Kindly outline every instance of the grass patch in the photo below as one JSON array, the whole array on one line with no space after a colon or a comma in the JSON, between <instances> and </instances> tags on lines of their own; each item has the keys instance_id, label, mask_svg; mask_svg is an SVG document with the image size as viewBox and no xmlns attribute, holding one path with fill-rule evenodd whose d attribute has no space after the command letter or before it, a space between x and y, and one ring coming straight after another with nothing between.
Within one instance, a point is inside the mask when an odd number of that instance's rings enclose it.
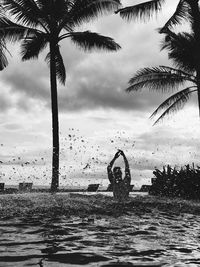
<instances>
[{"instance_id":1,"label":"grass patch","mask_svg":"<svg viewBox=\"0 0 200 267\"><path fill-rule=\"evenodd\" d=\"M153 196L139 196L135 198L130 198L129 202L125 204L119 204L113 200L113 198L108 196L104 196L100 194L88 196L89 195L73 194L61 194L39 193L27 193L25 194L0 195L0 218L20 217L43 216L41 217L65 216L69 216L73 215L82 216L86 216L95 214L100 215L119 216L128 213L142 213L160 211L179 213L185 213L200 214L200 201L193 201Z\"/></svg>"}]
</instances>

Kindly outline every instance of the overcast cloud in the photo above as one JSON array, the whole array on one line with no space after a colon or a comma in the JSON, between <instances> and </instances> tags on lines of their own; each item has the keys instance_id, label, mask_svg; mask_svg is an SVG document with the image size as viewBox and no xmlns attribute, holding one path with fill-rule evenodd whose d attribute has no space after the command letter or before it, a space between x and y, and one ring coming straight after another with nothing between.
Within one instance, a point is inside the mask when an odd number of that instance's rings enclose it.
<instances>
[{"instance_id":1,"label":"overcast cloud","mask_svg":"<svg viewBox=\"0 0 200 267\"><path fill-rule=\"evenodd\" d=\"M156 21L154 20L147 23L127 22L122 20L118 15L113 15L101 18L96 21L92 24L85 25L81 29L96 31L104 35L111 36L121 45L122 49L116 53L95 52L87 53L78 49L69 40L65 41L61 44L61 49L67 72L67 82L65 87L59 85L60 96L59 105L61 111L64 112L69 110L90 109L101 107L106 108L125 109L148 109L148 106L153 106L158 103L161 96L157 95L156 100L152 94L135 94L132 98L124 92L128 81L135 72L141 67L167 64L167 59L166 54L159 52L161 36L157 33L156 28L163 23L167 14ZM19 94L26 102L30 99L41 100L50 107L49 70L44 60L47 50L42 54L38 60L32 60L28 62L21 62L18 49L12 49L13 57L9 57L10 65L5 71L1 73L1 77L5 84L10 86L12 91Z\"/></svg>"}]
</instances>

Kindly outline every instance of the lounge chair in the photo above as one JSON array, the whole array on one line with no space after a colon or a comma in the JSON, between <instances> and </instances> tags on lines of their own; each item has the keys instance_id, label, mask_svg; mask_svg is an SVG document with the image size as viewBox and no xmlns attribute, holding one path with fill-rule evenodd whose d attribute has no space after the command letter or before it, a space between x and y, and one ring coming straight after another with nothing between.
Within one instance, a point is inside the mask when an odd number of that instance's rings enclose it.
<instances>
[{"instance_id":1,"label":"lounge chair","mask_svg":"<svg viewBox=\"0 0 200 267\"><path fill-rule=\"evenodd\" d=\"M24 192L30 192L32 189L33 183L28 183L22 182L24 183L19 183L19 191Z\"/></svg>"},{"instance_id":2,"label":"lounge chair","mask_svg":"<svg viewBox=\"0 0 200 267\"><path fill-rule=\"evenodd\" d=\"M0 183L0 192L3 192L5 187L5 183Z\"/></svg>"},{"instance_id":3,"label":"lounge chair","mask_svg":"<svg viewBox=\"0 0 200 267\"><path fill-rule=\"evenodd\" d=\"M96 192L98 189L100 184L89 184L87 190L87 192Z\"/></svg>"}]
</instances>

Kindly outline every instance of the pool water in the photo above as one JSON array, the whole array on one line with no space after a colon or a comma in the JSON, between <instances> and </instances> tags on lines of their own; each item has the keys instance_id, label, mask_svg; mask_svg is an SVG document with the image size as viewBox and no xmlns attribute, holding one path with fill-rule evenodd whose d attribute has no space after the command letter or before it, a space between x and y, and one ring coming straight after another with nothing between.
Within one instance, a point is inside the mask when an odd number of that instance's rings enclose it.
<instances>
[{"instance_id":1,"label":"pool water","mask_svg":"<svg viewBox=\"0 0 200 267\"><path fill-rule=\"evenodd\" d=\"M0 223L0 267L10 266L14 267L23 266L57 267L66 266L97 266L101 267L122 266L178 266L182 267L187 266L200 266L200 217L196 215L167 213L155 211L151 212L134 212L134 211L118 217L100 216L96 215L82 218L74 216L70 217L61 216L57 217L29 217L1 220Z\"/></svg>"}]
</instances>

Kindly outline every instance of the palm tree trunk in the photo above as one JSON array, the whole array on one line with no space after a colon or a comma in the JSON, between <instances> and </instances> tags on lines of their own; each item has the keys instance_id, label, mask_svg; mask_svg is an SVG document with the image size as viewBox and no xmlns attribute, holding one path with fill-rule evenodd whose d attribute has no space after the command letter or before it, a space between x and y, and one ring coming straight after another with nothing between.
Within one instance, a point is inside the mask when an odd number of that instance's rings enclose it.
<instances>
[{"instance_id":1,"label":"palm tree trunk","mask_svg":"<svg viewBox=\"0 0 200 267\"><path fill-rule=\"evenodd\" d=\"M58 188L59 184L59 130L58 109L57 88L56 68L55 55L56 48L56 44L55 43L51 41L50 44L50 77L51 95L51 99L52 119L52 129L53 145L52 166L52 175L51 190L52 192L56 192Z\"/></svg>"},{"instance_id":2,"label":"palm tree trunk","mask_svg":"<svg viewBox=\"0 0 200 267\"><path fill-rule=\"evenodd\" d=\"M200 70L198 70L196 75L197 77L197 87L198 101L199 115L200 118Z\"/></svg>"},{"instance_id":3,"label":"palm tree trunk","mask_svg":"<svg viewBox=\"0 0 200 267\"><path fill-rule=\"evenodd\" d=\"M200 115L200 15L199 4L199 0L187 0L188 4L190 5L192 18L192 29L194 33L195 40L197 41L198 49L199 47L199 52L196 56L196 59L198 63L198 66L196 70L197 82L198 103L199 111L199 117Z\"/></svg>"}]
</instances>

